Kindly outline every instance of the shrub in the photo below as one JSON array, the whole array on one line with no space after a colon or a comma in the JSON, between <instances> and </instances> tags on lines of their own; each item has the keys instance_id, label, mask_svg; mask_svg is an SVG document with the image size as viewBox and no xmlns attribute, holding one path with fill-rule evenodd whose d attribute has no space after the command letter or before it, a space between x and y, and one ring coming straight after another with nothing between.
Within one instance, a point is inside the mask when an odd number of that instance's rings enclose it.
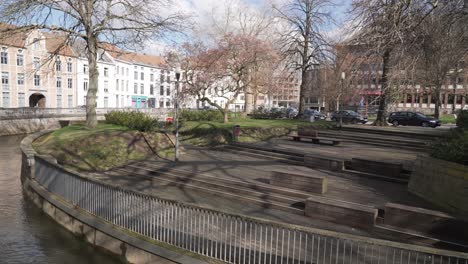
<instances>
[{"instance_id":1,"label":"shrub","mask_svg":"<svg viewBox=\"0 0 468 264\"><path fill-rule=\"evenodd\" d=\"M134 112L112 111L112 112L105 114L106 122L112 124L128 127L130 129L137 130L143 132L148 132L156 130L158 127L158 123L157 119L150 116L144 113L138 112Z\"/></svg>"},{"instance_id":2,"label":"shrub","mask_svg":"<svg viewBox=\"0 0 468 264\"><path fill-rule=\"evenodd\" d=\"M254 119L277 119L285 116L285 112L278 109L266 110L268 109L255 109L250 116Z\"/></svg>"},{"instance_id":3,"label":"shrub","mask_svg":"<svg viewBox=\"0 0 468 264\"><path fill-rule=\"evenodd\" d=\"M457 127L465 129L468 129L468 110L461 110L458 115L457 118L456 123Z\"/></svg>"},{"instance_id":4,"label":"shrub","mask_svg":"<svg viewBox=\"0 0 468 264\"><path fill-rule=\"evenodd\" d=\"M223 120L223 116L221 112L217 110L183 110L179 112L180 118L181 119L185 121L221 121Z\"/></svg>"},{"instance_id":5,"label":"shrub","mask_svg":"<svg viewBox=\"0 0 468 264\"><path fill-rule=\"evenodd\" d=\"M457 131L452 131L449 135L431 145L431 156L440 159L458 163L468 165L468 132L463 132L463 130L455 130Z\"/></svg>"}]
</instances>

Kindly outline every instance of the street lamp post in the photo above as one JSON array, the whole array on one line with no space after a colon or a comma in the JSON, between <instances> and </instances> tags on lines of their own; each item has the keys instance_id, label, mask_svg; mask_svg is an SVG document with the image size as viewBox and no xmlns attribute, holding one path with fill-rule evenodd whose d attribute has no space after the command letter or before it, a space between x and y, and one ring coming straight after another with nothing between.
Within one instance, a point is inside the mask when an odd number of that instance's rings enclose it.
<instances>
[{"instance_id":1,"label":"street lamp post","mask_svg":"<svg viewBox=\"0 0 468 264\"><path fill-rule=\"evenodd\" d=\"M175 74L176 81L175 86L176 86L175 93L175 115L174 113L175 119L176 132L175 137L175 160L176 162L179 161L179 124L178 119L179 99L179 87L180 73L178 70Z\"/></svg>"},{"instance_id":2,"label":"street lamp post","mask_svg":"<svg viewBox=\"0 0 468 264\"><path fill-rule=\"evenodd\" d=\"M340 107L339 107L341 103L340 100L341 95L342 97L344 83L345 77L345 72L342 72L341 74L341 78L340 93L338 99L338 111L340 111ZM341 130L342 124L342 114L338 113L340 117L339 122L339 126Z\"/></svg>"}]
</instances>

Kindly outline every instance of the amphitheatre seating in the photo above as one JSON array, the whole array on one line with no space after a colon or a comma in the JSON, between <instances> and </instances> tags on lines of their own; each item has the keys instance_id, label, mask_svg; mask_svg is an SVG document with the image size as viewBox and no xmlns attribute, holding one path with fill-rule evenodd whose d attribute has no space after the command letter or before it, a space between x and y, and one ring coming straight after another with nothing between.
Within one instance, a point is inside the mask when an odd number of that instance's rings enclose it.
<instances>
[{"instance_id":1,"label":"amphitheatre seating","mask_svg":"<svg viewBox=\"0 0 468 264\"><path fill-rule=\"evenodd\" d=\"M276 170L278 171L273 171L270 180L270 184L276 186L313 193L320 194L324 194L327 190L327 178L322 176L316 176L304 174L296 173L292 173L284 171L280 171Z\"/></svg>"},{"instance_id":2,"label":"amphitheatre seating","mask_svg":"<svg viewBox=\"0 0 468 264\"><path fill-rule=\"evenodd\" d=\"M397 164L391 163L372 160L357 158L353 158L349 164L352 169L364 172L370 173L396 178L401 178L405 176L402 174L403 168L403 164Z\"/></svg>"},{"instance_id":3,"label":"amphitheatre seating","mask_svg":"<svg viewBox=\"0 0 468 264\"><path fill-rule=\"evenodd\" d=\"M378 211L376 208L369 206L353 203L338 200L334 200L317 196L307 198L305 205L305 215L313 218L345 225L359 227L369 229L373 227L376 222Z\"/></svg>"},{"instance_id":4,"label":"amphitheatre seating","mask_svg":"<svg viewBox=\"0 0 468 264\"><path fill-rule=\"evenodd\" d=\"M334 145L338 145L342 142L341 141L340 139L329 138L325 137L319 137L318 132L315 128L313 128L301 127L300 129L299 127L297 134L293 134L289 136L295 141L300 141L301 139L302 138L307 139L311 139L313 144L320 144L321 141L331 142L333 146Z\"/></svg>"}]
</instances>

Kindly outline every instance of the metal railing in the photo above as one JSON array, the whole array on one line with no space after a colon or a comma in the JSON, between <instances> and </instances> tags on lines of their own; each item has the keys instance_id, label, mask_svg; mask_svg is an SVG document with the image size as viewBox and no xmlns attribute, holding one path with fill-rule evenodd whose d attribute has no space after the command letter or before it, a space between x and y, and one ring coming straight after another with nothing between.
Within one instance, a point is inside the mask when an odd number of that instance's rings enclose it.
<instances>
[{"instance_id":1,"label":"metal railing","mask_svg":"<svg viewBox=\"0 0 468 264\"><path fill-rule=\"evenodd\" d=\"M152 239L166 243L190 251L229 263L279 263L283 264L304 263L331 263L335 264L354 263L378 264L382 263L403 264L468 264L467 254L402 244L393 242L360 237L284 224L224 213L171 201L160 199L139 193L104 184L69 172L56 165L45 162L42 158L36 157L35 168L35 180L48 190L62 197L71 203L111 223Z\"/></svg>"},{"instance_id":2,"label":"metal railing","mask_svg":"<svg viewBox=\"0 0 468 264\"><path fill-rule=\"evenodd\" d=\"M86 117L86 108L37 108L25 107L23 108L0 108L0 120L26 119L35 118L42 118L65 117ZM150 115L158 117L163 118L171 111L174 109L162 108L96 108L97 115L103 115L112 111L136 111L146 113Z\"/></svg>"}]
</instances>

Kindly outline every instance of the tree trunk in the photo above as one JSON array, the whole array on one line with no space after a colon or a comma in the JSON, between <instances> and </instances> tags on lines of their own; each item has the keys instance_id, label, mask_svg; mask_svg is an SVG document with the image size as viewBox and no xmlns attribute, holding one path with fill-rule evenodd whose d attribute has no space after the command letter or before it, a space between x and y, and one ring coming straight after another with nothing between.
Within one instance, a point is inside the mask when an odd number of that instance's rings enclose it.
<instances>
[{"instance_id":1,"label":"tree trunk","mask_svg":"<svg viewBox=\"0 0 468 264\"><path fill-rule=\"evenodd\" d=\"M441 90L441 85L437 84L436 88L432 96L435 96L435 105L434 116L437 120L439 118L440 114L441 100L440 96Z\"/></svg>"},{"instance_id":2,"label":"tree trunk","mask_svg":"<svg viewBox=\"0 0 468 264\"><path fill-rule=\"evenodd\" d=\"M92 128L96 127L98 122L97 123L96 106L96 96L98 89L98 79L99 73L97 67L97 40L95 36L91 34L88 34L88 58L89 68L88 66L89 72L89 86L86 99L86 123L87 127Z\"/></svg>"},{"instance_id":3,"label":"tree trunk","mask_svg":"<svg viewBox=\"0 0 468 264\"><path fill-rule=\"evenodd\" d=\"M229 121L228 119L229 111L226 111L226 109L223 113L224 118L223 122L226 123L230 122Z\"/></svg>"},{"instance_id":4,"label":"tree trunk","mask_svg":"<svg viewBox=\"0 0 468 264\"><path fill-rule=\"evenodd\" d=\"M386 116L387 100L387 96L389 92L388 85L388 77L390 53L390 50L386 49L384 53L382 62L383 66L381 80L382 84L381 85L381 93L377 115L377 117L373 125L378 126L385 126L387 125Z\"/></svg>"}]
</instances>

